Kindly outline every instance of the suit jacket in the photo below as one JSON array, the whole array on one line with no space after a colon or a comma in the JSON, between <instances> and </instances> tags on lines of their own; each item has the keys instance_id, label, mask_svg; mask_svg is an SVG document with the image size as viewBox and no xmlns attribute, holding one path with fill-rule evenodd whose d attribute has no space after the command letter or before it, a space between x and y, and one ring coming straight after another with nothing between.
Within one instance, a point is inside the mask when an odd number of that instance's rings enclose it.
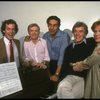
<instances>
[{"instance_id":1,"label":"suit jacket","mask_svg":"<svg viewBox=\"0 0 100 100\"><path fill-rule=\"evenodd\" d=\"M8 62L6 49L4 41L4 38L1 38L0 41L0 64L3 63L7 63ZM19 60L20 62L20 44L19 40L15 39L13 39L14 43L15 43L18 50Z\"/></svg>"}]
</instances>

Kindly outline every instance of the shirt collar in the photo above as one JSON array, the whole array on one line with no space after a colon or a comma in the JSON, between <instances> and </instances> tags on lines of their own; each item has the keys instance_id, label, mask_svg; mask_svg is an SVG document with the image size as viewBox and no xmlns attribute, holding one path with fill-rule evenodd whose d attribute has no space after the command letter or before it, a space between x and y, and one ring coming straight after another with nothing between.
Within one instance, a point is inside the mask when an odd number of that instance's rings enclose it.
<instances>
[{"instance_id":1,"label":"shirt collar","mask_svg":"<svg viewBox=\"0 0 100 100\"><path fill-rule=\"evenodd\" d=\"M39 40L37 42L41 41L41 38L39 36L37 40ZM28 42L32 42L32 40L31 40Z\"/></svg>"},{"instance_id":2,"label":"shirt collar","mask_svg":"<svg viewBox=\"0 0 100 100\"><path fill-rule=\"evenodd\" d=\"M61 32L60 34L60 29L58 29L56 33L56 37L59 36L60 36ZM51 37L49 30L48 33L49 37Z\"/></svg>"},{"instance_id":3,"label":"shirt collar","mask_svg":"<svg viewBox=\"0 0 100 100\"><path fill-rule=\"evenodd\" d=\"M85 38L82 43L85 42L83 43L87 44L86 39L87 38ZM77 45L73 40L73 47L74 49L75 45Z\"/></svg>"},{"instance_id":4,"label":"shirt collar","mask_svg":"<svg viewBox=\"0 0 100 100\"><path fill-rule=\"evenodd\" d=\"M9 45L10 40L8 39L4 36L4 41L6 45ZM13 39L12 42L13 44Z\"/></svg>"},{"instance_id":5,"label":"shirt collar","mask_svg":"<svg viewBox=\"0 0 100 100\"><path fill-rule=\"evenodd\" d=\"M4 41L7 46L9 44L9 40L4 36Z\"/></svg>"},{"instance_id":6,"label":"shirt collar","mask_svg":"<svg viewBox=\"0 0 100 100\"><path fill-rule=\"evenodd\" d=\"M38 38L38 41L41 41L41 38Z\"/></svg>"}]
</instances>

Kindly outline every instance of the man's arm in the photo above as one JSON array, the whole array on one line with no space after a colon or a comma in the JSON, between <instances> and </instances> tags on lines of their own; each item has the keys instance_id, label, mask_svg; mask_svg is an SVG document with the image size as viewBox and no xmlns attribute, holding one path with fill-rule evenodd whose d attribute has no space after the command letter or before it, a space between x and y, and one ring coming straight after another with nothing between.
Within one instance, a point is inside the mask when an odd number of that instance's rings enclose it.
<instances>
[{"instance_id":1,"label":"man's arm","mask_svg":"<svg viewBox=\"0 0 100 100\"><path fill-rule=\"evenodd\" d=\"M77 71L82 71L86 69L88 69L99 62L100 62L100 48L96 47L91 55L84 60L79 62L73 63L72 65L74 70Z\"/></svg>"},{"instance_id":2,"label":"man's arm","mask_svg":"<svg viewBox=\"0 0 100 100\"><path fill-rule=\"evenodd\" d=\"M90 67L99 62L100 62L100 56L99 51L100 53L100 47L97 46L94 50L92 54L83 61L83 63L89 65L89 67Z\"/></svg>"}]
</instances>

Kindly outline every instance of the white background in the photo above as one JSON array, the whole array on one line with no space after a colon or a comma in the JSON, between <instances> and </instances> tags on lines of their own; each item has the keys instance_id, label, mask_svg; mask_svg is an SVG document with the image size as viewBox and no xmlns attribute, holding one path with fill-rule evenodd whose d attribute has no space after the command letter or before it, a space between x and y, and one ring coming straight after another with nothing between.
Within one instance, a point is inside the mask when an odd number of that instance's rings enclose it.
<instances>
[{"instance_id":1,"label":"white background","mask_svg":"<svg viewBox=\"0 0 100 100\"><path fill-rule=\"evenodd\" d=\"M67 28L68 29L72 29L72 27L75 23L77 21L83 21L87 24L89 29L89 33L88 36L92 36L91 26L93 22L99 19L100 19L100 2L98 1L94 2L80 1L54 1L56 2L50 1L20 1L8 1L10 2L4 1L0 1L0 26L2 22L2 21L10 18L14 19L18 23L19 29L18 34L17 32L16 38L19 38L23 36L28 34L27 31L27 26L32 23L36 23L40 26L41 30L41 32L46 32L48 30L47 27L46 20L49 16L54 15L58 16L61 20L61 27L60 27L62 30ZM0 39L2 35L0 32Z\"/></svg>"}]
</instances>

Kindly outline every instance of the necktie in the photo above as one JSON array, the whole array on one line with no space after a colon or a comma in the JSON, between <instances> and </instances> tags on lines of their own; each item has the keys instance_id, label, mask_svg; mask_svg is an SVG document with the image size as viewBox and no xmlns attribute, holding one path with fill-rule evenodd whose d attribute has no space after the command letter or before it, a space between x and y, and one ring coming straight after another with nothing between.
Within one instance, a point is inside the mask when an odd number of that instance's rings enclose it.
<instances>
[{"instance_id":1,"label":"necktie","mask_svg":"<svg viewBox=\"0 0 100 100\"><path fill-rule=\"evenodd\" d=\"M13 50L12 41L10 39L10 62L13 62L14 60L14 54Z\"/></svg>"}]
</instances>

